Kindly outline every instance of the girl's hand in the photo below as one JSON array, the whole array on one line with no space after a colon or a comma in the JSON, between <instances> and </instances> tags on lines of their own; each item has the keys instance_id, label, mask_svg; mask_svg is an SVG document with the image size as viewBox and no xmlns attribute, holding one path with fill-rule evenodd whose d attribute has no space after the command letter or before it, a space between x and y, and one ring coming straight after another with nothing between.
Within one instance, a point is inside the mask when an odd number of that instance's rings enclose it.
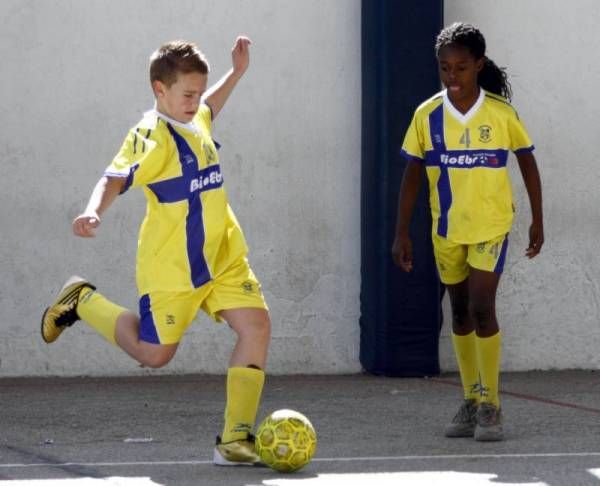
<instances>
[{"instance_id":1,"label":"girl's hand","mask_svg":"<svg viewBox=\"0 0 600 486\"><path fill-rule=\"evenodd\" d=\"M409 237L397 236L394 241L392 249L392 256L394 261L396 265L400 267L403 271L408 272L412 271L413 267L412 254L412 243Z\"/></svg>"},{"instance_id":2,"label":"girl's hand","mask_svg":"<svg viewBox=\"0 0 600 486\"><path fill-rule=\"evenodd\" d=\"M247 69L249 65L249 47L252 41L247 37L243 36L239 36L236 40L232 49L232 58L233 72L241 77Z\"/></svg>"},{"instance_id":3,"label":"girl's hand","mask_svg":"<svg viewBox=\"0 0 600 486\"><path fill-rule=\"evenodd\" d=\"M98 215L94 214L84 213L75 218L72 224L72 228L75 235L82 237L95 237L95 230L100 224L100 219Z\"/></svg>"},{"instance_id":4,"label":"girl's hand","mask_svg":"<svg viewBox=\"0 0 600 486\"><path fill-rule=\"evenodd\" d=\"M529 229L529 245L526 251L526 256L530 259L534 257L539 253L544 242L544 232L542 223L537 223L533 222Z\"/></svg>"}]
</instances>

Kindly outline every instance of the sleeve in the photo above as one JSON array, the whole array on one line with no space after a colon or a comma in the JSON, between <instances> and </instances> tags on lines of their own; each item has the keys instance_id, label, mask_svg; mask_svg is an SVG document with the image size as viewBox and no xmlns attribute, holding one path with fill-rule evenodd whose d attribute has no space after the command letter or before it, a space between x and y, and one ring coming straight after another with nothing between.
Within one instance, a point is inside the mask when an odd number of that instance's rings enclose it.
<instances>
[{"instance_id":1,"label":"sleeve","mask_svg":"<svg viewBox=\"0 0 600 486\"><path fill-rule=\"evenodd\" d=\"M416 112L413 117L410 125L405 135L404 141L402 146L401 153L406 159L410 160L425 161L425 144L423 134L423 127L420 118Z\"/></svg>"},{"instance_id":2,"label":"sleeve","mask_svg":"<svg viewBox=\"0 0 600 486\"><path fill-rule=\"evenodd\" d=\"M523 152L530 152L534 150L534 147L529 135L524 125L517 115L516 111L513 111L513 113L509 118L507 127L509 136L510 150L516 154Z\"/></svg>"},{"instance_id":3,"label":"sleeve","mask_svg":"<svg viewBox=\"0 0 600 486\"><path fill-rule=\"evenodd\" d=\"M221 144L215 140L212 136L212 109L206 103L202 103L200 106L196 116L197 121L203 129L208 133L212 140L217 150L221 149Z\"/></svg>"},{"instance_id":4,"label":"sleeve","mask_svg":"<svg viewBox=\"0 0 600 486\"><path fill-rule=\"evenodd\" d=\"M197 113L196 117L202 128L210 133L212 132L212 111L210 107L205 103L201 103Z\"/></svg>"},{"instance_id":5,"label":"sleeve","mask_svg":"<svg viewBox=\"0 0 600 486\"><path fill-rule=\"evenodd\" d=\"M117 154L103 174L110 177L122 177L127 179L123 191L124 192L131 187L143 186L156 180L160 175L166 163L166 144L157 139L154 129L138 127L130 130Z\"/></svg>"}]
</instances>

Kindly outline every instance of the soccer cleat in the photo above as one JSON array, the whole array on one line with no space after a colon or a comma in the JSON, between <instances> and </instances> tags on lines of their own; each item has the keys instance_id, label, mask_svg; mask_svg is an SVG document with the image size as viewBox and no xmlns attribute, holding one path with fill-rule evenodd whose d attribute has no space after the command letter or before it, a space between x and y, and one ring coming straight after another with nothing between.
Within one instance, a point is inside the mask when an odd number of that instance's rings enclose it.
<instances>
[{"instance_id":1,"label":"soccer cleat","mask_svg":"<svg viewBox=\"0 0 600 486\"><path fill-rule=\"evenodd\" d=\"M254 436L250 435L244 439L223 443L220 436L217 436L213 457L213 464L220 466L266 466L261 461L255 449L255 440Z\"/></svg>"},{"instance_id":2,"label":"soccer cleat","mask_svg":"<svg viewBox=\"0 0 600 486\"><path fill-rule=\"evenodd\" d=\"M477 423L474 434L475 441L500 441L504 438L503 434L502 417L501 409L490 403L482 402L477 411Z\"/></svg>"},{"instance_id":3,"label":"soccer cleat","mask_svg":"<svg viewBox=\"0 0 600 486\"><path fill-rule=\"evenodd\" d=\"M477 405L475 399L465 399L451 422L446 428L444 434L447 437L453 438L464 437L473 437L475 432L476 424Z\"/></svg>"},{"instance_id":4,"label":"soccer cleat","mask_svg":"<svg viewBox=\"0 0 600 486\"><path fill-rule=\"evenodd\" d=\"M43 338L46 343L51 343L55 341L66 327L70 326L79 319L76 310L79 299L79 294L83 288L89 288L95 291L95 287L85 280L76 276L71 276L63 286L56 299L45 311L42 317L41 326L41 333Z\"/></svg>"}]
</instances>

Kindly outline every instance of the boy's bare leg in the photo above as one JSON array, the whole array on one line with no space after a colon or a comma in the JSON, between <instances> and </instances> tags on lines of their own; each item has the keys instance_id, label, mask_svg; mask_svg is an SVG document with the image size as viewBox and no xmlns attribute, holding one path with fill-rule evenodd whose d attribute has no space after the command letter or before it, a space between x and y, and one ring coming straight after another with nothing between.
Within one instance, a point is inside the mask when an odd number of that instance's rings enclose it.
<instances>
[{"instance_id":1,"label":"boy's bare leg","mask_svg":"<svg viewBox=\"0 0 600 486\"><path fill-rule=\"evenodd\" d=\"M265 367L270 339L270 321L268 312L264 309L252 308L242 308L222 311L219 313L237 334L238 338L230 360L230 367L245 367L253 365L261 369ZM143 365L156 368L166 365L175 356L178 344L163 345L148 343L139 339L139 317L134 313L127 311L121 314L117 320L115 332L115 339L118 345L133 358Z\"/></svg>"},{"instance_id":2,"label":"boy's bare leg","mask_svg":"<svg viewBox=\"0 0 600 486\"><path fill-rule=\"evenodd\" d=\"M261 369L265 368L268 350L271 334L271 324L268 311L257 308L239 308L237 309L222 310L219 314L237 334L237 341L231 356L229 366L232 367L245 367L253 365Z\"/></svg>"},{"instance_id":3,"label":"boy's bare leg","mask_svg":"<svg viewBox=\"0 0 600 486\"><path fill-rule=\"evenodd\" d=\"M115 339L118 345L128 354L143 365L154 368L158 368L167 364L174 356L179 343L166 345L148 343L139 339L139 331L140 321L138 316L130 311L125 311L118 317L115 330Z\"/></svg>"}]
</instances>

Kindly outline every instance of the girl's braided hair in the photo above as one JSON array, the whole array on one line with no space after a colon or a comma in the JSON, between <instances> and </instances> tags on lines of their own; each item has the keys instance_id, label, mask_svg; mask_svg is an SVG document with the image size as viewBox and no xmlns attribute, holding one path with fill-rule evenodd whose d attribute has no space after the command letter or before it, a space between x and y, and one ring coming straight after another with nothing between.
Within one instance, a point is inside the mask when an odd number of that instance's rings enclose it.
<instances>
[{"instance_id":1,"label":"girl's braided hair","mask_svg":"<svg viewBox=\"0 0 600 486\"><path fill-rule=\"evenodd\" d=\"M512 90L506 72L505 68L498 67L492 60L485 56L486 46L485 38L479 30L471 24L456 22L442 30L437 37L435 47L436 57L442 48L452 44L464 47L477 59L484 58L484 65L478 76L478 84L484 89L492 93L500 95L510 100L512 97Z\"/></svg>"}]
</instances>

